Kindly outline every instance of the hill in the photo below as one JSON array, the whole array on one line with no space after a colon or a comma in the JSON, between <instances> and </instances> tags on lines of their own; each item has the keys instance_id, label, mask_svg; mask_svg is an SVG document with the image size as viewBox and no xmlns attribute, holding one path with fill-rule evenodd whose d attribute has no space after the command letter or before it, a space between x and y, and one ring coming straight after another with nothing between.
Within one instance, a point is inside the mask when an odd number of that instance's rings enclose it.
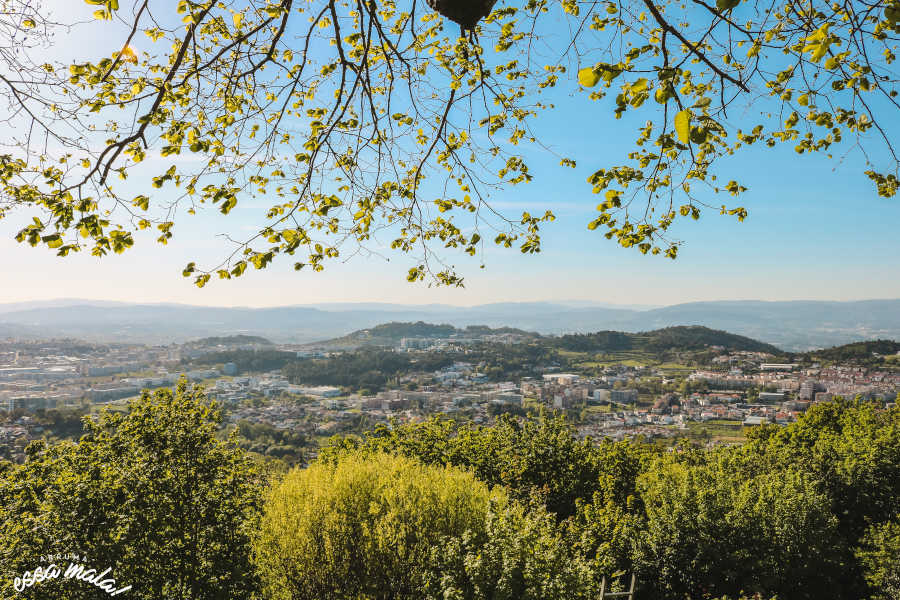
<instances>
[{"instance_id":1,"label":"hill","mask_svg":"<svg viewBox=\"0 0 900 600\"><path fill-rule=\"evenodd\" d=\"M557 337L548 337L514 328L492 328L485 326L472 326L460 328L445 324L439 325L419 321L414 323L393 322L354 332L346 336L315 344L316 347L345 348L387 346L397 346L403 338L433 338L460 339L483 338L495 335L510 334L541 341L547 347L580 352L599 352L640 351L656 354L672 351L696 351L716 347L737 351L767 352L773 354L785 354L782 350L773 345L743 336L701 326L675 326L647 332L633 333L609 330L583 334L567 334Z\"/></svg>"},{"instance_id":2,"label":"hill","mask_svg":"<svg viewBox=\"0 0 900 600\"><path fill-rule=\"evenodd\" d=\"M751 338L701 326L675 326L652 331L637 333L606 331L587 334L568 334L555 339L553 345L561 349L584 352L614 352L632 350L654 353L683 350L688 351L703 350L714 346L733 351L765 352L772 354L783 354L782 350L772 345Z\"/></svg>"},{"instance_id":3,"label":"hill","mask_svg":"<svg viewBox=\"0 0 900 600\"><path fill-rule=\"evenodd\" d=\"M851 363L871 365L875 363L883 362L883 358L897 355L900 351L900 342L889 340L875 340L858 342L816 351L800 355L800 359L840 363Z\"/></svg>"},{"instance_id":4,"label":"hill","mask_svg":"<svg viewBox=\"0 0 900 600\"><path fill-rule=\"evenodd\" d=\"M473 325L462 328L447 324L433 324L420 321L416 322L391 322L382 324L369 328L355 331L339 338L316 343L310 345L319 348L352 348L359 347L398 346L403 338L430 339L460 339L481 338L494 335L510 334L536 338L541 337L537 334L510 327L493 328L481 325Z\"/></svg>"},{"instance_id":5,"label":"hill","mask_svg":"<svg viewBox=\"0 0 900 600\"><path fill-rule=\"evenodd\" d=\"M263 337L250 335L233 335L227 336L206 337L195 341L189 342L190 345L201 347L219 346L258 345L273 345L273 342Z\"/></svg>"}]
</instances>

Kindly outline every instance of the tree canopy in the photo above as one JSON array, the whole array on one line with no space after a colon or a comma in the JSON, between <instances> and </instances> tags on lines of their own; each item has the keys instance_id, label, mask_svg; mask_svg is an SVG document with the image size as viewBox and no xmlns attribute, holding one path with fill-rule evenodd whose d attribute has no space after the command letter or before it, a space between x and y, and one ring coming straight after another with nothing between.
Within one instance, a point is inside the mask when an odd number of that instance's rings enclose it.
<instances>
[{"instance_id":1,"label":"tree canopy","mask_svg":"<svg viewBox=\"0 0 900 600\"><path fill-rule=\"evenodd\" d=\"M6 100L1 118L14 132L0 150L0 215L17 211L30 218L16 239L66 255L83 249L100 256L132 247L137 230L155 228L163 245L175 234L177 221L211 206L226 214L251 197L265 197L270 204L248 238L229 237L220 264L188 264L182 273L202 286L212 277L232 278L288 255L296 269L322 270L329 259L397 250L408 255L407 279L459 286L463 277L450 261L454 250L478 257L490 243L530 253L541 251L541 226L554 218L552 212L508 214L495 202L498 194L532 180L529 163L543 143L535 127L565 93L598 101L583 117L593 123L626 115L636 123L635 139L617 164L595 164L585 187L602 198L588 227L627 247L675 258L681 243L669 227L711 209L743 220L741 162L722 158L743 154L752 146L792 145L796 152L841 160L851 151L860 151L878 195L889 197L897 193L897 73L893 70L900 24L898 0L672 0L463 2L370 0L178 0L175 19L170 1L85 0L108 25L110 52L85 62L45 59L53 38L75 24L55 22L45 2L2 0L0 8L0 92ZM556 149L561 167L574 167L581 158L565 147Z\"/></svg>"},{"instance_id":2,"label":"tree canopy","mask_svg":"<svg viewBox=\"0 0 900 600\"><path fill-rule=\"evenodd\" d=\"M0 553L3 578L7 583L38 566L38 557L59 554L84 556L88 567L98 570L108 567L120 585L133 585L130 598L246 598L255 593L257 580L250 558L250 543L262 501L266 473L232 442L216 439L222 415L216 403L208 402L199 388L189 388L183 379L175 390L163 389L130 402L128 414L104 410L95 419L84 417L85 434L79 441L50 444L37 440L29 444L27 462L0 475ZM19 594L5 583L0 597L83 599L100 597L100 591L85 583L67 580L69 576L42 583Z\"/></svg>"},{"instance_id":3,"label":"tree canopy","mask_svg":"<svg viewBox=\"0 0 900 600\"><path fill-rule=\"evenodd\" d=\"M222 441L219 408L183 382L174 390L162 390L129 403L129 413L106 411L84 420L85 435L77 442L33 442L25 464L0 466L0 570L7 583L0 591L0 598L97 598L91 585L52 577L18 595L8 583L61 554L87 555L92 567L106 568L138 598L310 598L543 599L595 598L604 576L611 583L622 573L636 574L641 599L737 597L747 593L755 598L896 598L900 581L900 520L895 503L900 491L900 409L845 399L815 405L792 425L753 427L742 446L699 447L682 440L667 451L638 439L617 442L576 439L574 427L559 418L499 419L494 425L474 427L441 420L378 428L362 437L334 438L307 467L279 475L257 463L235 441L275 437L275 430L241 421L236 435Z\"/></svg>"}]
</instances>

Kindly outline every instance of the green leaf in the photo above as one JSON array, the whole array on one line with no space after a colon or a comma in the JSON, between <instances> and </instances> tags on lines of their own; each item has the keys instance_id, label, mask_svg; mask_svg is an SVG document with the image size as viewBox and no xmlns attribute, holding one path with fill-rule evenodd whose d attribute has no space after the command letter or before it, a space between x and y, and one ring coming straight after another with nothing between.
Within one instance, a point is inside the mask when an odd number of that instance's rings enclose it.
<instances>
[{"instance_id":1,"label":"green leaf","mask_svg":"<svg viewBox=\"0 0 900 600\"><path fill-rule=\"evenodd\" d=\"M578 71L578 80L581 85L585 87L593 87L600 81L600 76L589 66Z\"/></svg>"},{"instance_id":2,"label":"green leaf","mask_svg":"<svg viewBox=\"0 0 900 600\"><path fill-rule=\"evenodd\" d=\"M885 18L894 25L900 24L900 3L893 3L885 7L884 12Z\"/></svg>"},{"instance_id":3,"label":"green leaf","mask_svg":"<svg viewBox=\"0 0 900 600\"><path fill-rule=\"evenodd\" d=\"M47 244L48 247L53 248L58 248L63 245L63 241L59 234L53 234L46 236L42 237L42 241Z\"/></svg>"},{"instance_id":4,"label":"green leaf","mask_svg":"<svg viewBox=\"0 0 900 600\"><path fill-rule=\"evenodd\" d=\"M655 99L657 103L661 104L665 104L672 95L670 87L667 86L658 88L655 92Z\"/></svg>"},{"instance_id":5,"label":"green leaf","mask_svg":"<svg viewBox=\"0 0 900 600\"><path fill-rule=\"evenodd\" d=\"M691 111L688 109L684 109L676 114L674 121L675 130L681 143L688 143L690 134L690 125Z\"/></svg>"},{"instance_id":6,"label":"green leaf","mask_svg":"<svg viewBox=\"0 0 900 600\"><path fill-rule=\"evenodd\" d=\"M690 138L692 142L699 144L706 142L708 134L707 130L703 128L699 127L693 127L690 131Z\"/></svg>"}]
</instances>

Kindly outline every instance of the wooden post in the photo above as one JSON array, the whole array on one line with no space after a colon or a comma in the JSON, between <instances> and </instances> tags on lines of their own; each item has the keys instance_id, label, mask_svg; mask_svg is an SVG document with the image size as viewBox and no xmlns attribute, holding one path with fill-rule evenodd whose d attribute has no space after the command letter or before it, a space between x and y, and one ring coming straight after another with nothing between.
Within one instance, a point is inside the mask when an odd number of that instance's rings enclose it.
<instances>
[{"instance_id":1,"label":"wooden post","mask_svg":"<svg viewBox=\"0 0 900 600\"><path fill-rule=\"evenodd\" d=\"M636 585L636 576L634 572L632 575L629 590L622 592L606 592L606 577L603 575L601 582L600 596L599 600L605 600L611 598L627 597L628 600L634 600L634 593Z\"/></svg>"}]
</instances>

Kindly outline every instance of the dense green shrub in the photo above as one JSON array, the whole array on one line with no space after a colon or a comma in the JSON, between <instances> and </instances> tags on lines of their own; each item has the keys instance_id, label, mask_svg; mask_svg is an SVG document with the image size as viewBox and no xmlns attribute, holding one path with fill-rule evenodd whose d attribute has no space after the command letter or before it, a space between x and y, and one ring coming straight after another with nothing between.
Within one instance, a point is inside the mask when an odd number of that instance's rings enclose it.
<instances>
[{"instance_id":1,"label":"dense green shrub","mask_svg":"<svg viewBox=\"0 0 900 600\"><path fill-rule=\"evenodd\" d=\"M475 427L435 418L421 423L394 427L378 426L361 441L349 438L334 439L321 455L327 461L350 449L398 453L415 458L425 463L439 465L449 464L470 469L481 480L493 485L503 485L514 499L526 501L537 494L543 499L548 510L562 519L575 514L577 501L589 500L595 492L601 491L622 500L633 493L635 479L654 450L628 443L601 442L597 447L592 441L576 439L571 425L562 417L518 420L504 415L493 426Z\"/></svg>"},{"instance_id":2,"label":"dense green shrub","mask_svg":"<svg viewBox=\"0 0 900 600\"><path fill-rule=\"evenodd\" d=\"M857 550L857 556L863 566L866 579L873 589L873 598L879 600L897 600L900 596L900 514L894 520L878 525L872 526L867 532Z\"/></svg>"},{"instance_id":3,"label":"dense green shrub","mask_svg":"<svg viewBox=\"0 0 900 600\"><path fill-rule=\"evenodd\" d=\"M146 600L173 598L204 600L251 597L257 586L251 560L250 539L262 498L263 481L259 469L234 444L216 439L221 416L217 407L182 381L176 391L160 390L130 403L130 413L102 412L96 421L85 419L86 433L78 443L31 444L26 463L0 474L0 577L3 581L0 597L72 600L108 597L91 584L61 577L43 582L16 595L8 582L41 565L39 557L53 554L78 555L87 569L110 569L119 586L133 585L122 597Z\"/></svg>"},{"instance_id":4,"label":"dense green shrub","mask_svg":"<svg viewBox=\"0 0 900 600\"><path fill-rule=\"evenodd\" d=\"M814 405L798 422L783 428L773 426L753 432L751 441L737 452L748 469L775 471L790 469L801 470L815 479L818 487L829 501L831 513L837 518L840 538L835 544L842 554L839 571L840 585L846 597L867 597L870 592L864 577L864 569L853 552L872 524L888 522L896 515L900 490L900 409L884 410L880 403L838 399L832 402Z\"/></svg>"},{"instance_id":5,"label":"dense green shrub","mask_svg":"<svg viewBox=\"0 0 900 600\"><path fill-rule=\"evenodd\" d=\"M467 532L461 536L452 538L432 548L430 566L426 577L425 600L587 600L596 598L596 579L589 565L564 538L553 516L539 508L528 512L521 504L513 503L504 506L494 504L488 513L484 533Z\"/></svg>"},{"instance_id":6,"label":"dense green shrub","mask_svg":"<svg viewBox=\"0 0 900 600\"><path fill-rule=\"evenodd\" d=\"M37 565L39 555L77 551L133 588L130 598L275 600L553 600L594 598L601 576L637 572L639 600L702 599L716 596L797 599L829 597L896 600L900 591L900 411L875 404L841 400L813 407L795 425L754 428L744 446L708 449L678 443L669 453L644 443L579 440L564 419L501 419L492 426L474 427L441 420L375 430L361 439L333 440L310 468L292 471L266 492L264 474L233 441L221 439L219 409L185 384L133 402L128 413L107 412L85 423L86 434L78 443L32 444L25 465L0 464L0 575L8 581ZM62 580L44 582L17 597L79 600L97 597L96 588ZM240 426L271 455L290 453L289 436L245 423ZM14 593L5 586L0 599Z\"/></svg>"},{"instance_id":7,"label":"dense green shrub","mask_svg":"<svg viewBox=\"0 0 900 600\"><path fill-rule=\"evenodd\" d=\"M502 506L507 502L505 492L493 491L469 473L450 467L427 466L409 458L376 453L347 453L331 463L316 463L303 470L293 470L269 492L255 547L255 556L268 598L273 600L384 599L420 599L431 550L449 537L461 536L468 531L480 536L484 533L488 509L492 498Z\"/></svg>"},{"instance_id":8,"label":"dense green shrub","mask_svg":"<svg viewBox=\"0 0 900 600\"><path fill-rule=\"evenodd\" d=\"M820 598L837 591L837 519L831 514L828 499L819 492L814 478L795 470L780 470L751 476L734 469L724 456L713 455L705 465L686 465L676 460L662 461L641 477L640 486L645 512L643 529L632 534L640 540L634 562L641 578L658 598L683 597L700 598L708 593L736 595L746 592L795 599Z\"/></svg>"}]
</instances>

